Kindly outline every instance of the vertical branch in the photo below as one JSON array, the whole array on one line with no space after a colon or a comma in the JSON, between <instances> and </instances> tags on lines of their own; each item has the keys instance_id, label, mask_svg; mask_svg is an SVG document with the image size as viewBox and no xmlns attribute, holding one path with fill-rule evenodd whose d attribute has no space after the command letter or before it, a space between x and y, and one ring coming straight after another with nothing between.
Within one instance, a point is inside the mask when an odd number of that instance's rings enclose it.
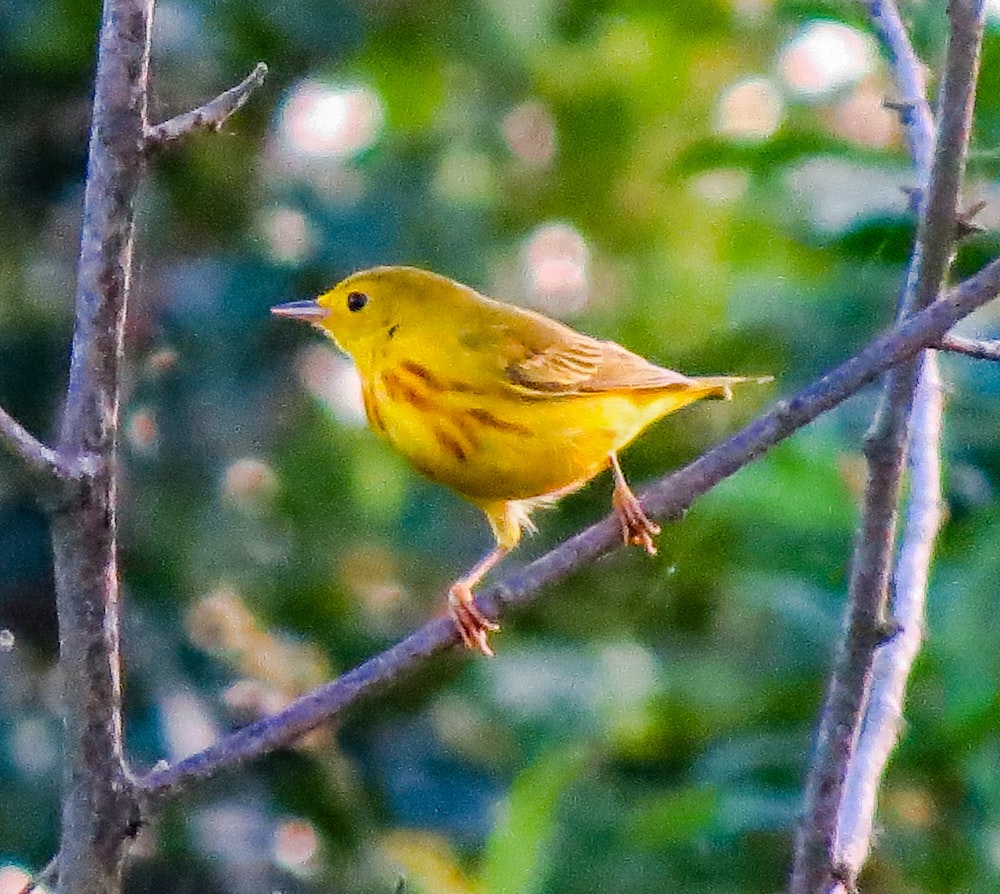
<instances>
[{"instance_id":1,"label":"vertical branch","mask_svg":"<svg viewBox=\"0 0 1000 894\"><path fill-rule=\"evenodd\" d=\"M807 778L804 813L798 832L791 888L793 894L827 891L841 881L852 887L857 868L840 864L836 837L846 779L855 754L862 717L870 694L876 651L893 629L886 616L888 592L904 461L914 396L925 360L923 355L890 371L879 408L865 442L868 471L861 522L856 536L849 593L848 626L835 666L821 720L816 752ZM900 317L922 310L937 298L950 265L955 236L958 195L965 168L983 27L982 0L954 0L948 7L952 27L939 105L939 123L929 181L921 205L917 238L900 304ZM917 156L918 171L923 170L923 157Z\"/></svg>"},{"instance_id":2,"label":"vertical branch","mask_svg":"<svg viewBox=\"0 0 1000 894\"><path fill-rule=\"evenodd\" d=\"M870 697L862 722L855 752L848 770L838 816L835 862L844 880L855 880L869 852L880 781L901 729L906 684L923 635L927 584L933 548L941 521L940 443L943 409L942 393L936 355L928 351L914 397L908 454L909 495L895 571L891 611L897 633L875 654ZM933 160L933 120L927 100L923 69L913 49L895 4L890 1L869 3L870 16L891 62L892 73L903 101L900 105L905 133L920 188L926 190Z\"/></svg>"},{"instance_id":3,"label":"vertical branch","mask_svg":"<svg viewBox=\"0 0 1000 894\"><path fill-rule=\"evenodd\" d=\"M882 46L888 56L892 73L899 95L894 105L900 111L909 153L914 166L920 190L926 189L933 159L934 139L934 121L927 98L927 89L923 66L913 48L894 0L866 0L868 14Z\"/></svg>"},{"instance_id":4,"label":"vertical branch","mask_svg":"<svg viewBox=\"0 0 1000 894\"><path fill-rule=\"evenodd\" d=\"M899 632L877 652L873 669L871 693L854 758L845 783L837 831L838 862L848 879L856 876L868 854L879 781L897 739L902 717L903 700L908 674L922 640L925 598L930 560L941 517L940 488L940 444L942 413L942 391L936 364L927 363L920 381L912 419L909 455L910 495L895 576L892 613Z\"/></svg>"},{"instance_id":5,"label":"vertical branch","mask_svg":"<svg viewBox=\"0 0 1000 894\"><path fill-rule=\"evenodd\" d=\"M105 0L100 36L77 283L75 327L67 398L60 433L59 453L78 462L84 470L66 497L52 507L52 531L64 690L65 758L59 890L76 894L119 891L124 845L135 810L134 794L123 756L121 712L115 470L123 332L131 275L135 197L141 176L153 0Z\"/></svg>"}]
</instances>

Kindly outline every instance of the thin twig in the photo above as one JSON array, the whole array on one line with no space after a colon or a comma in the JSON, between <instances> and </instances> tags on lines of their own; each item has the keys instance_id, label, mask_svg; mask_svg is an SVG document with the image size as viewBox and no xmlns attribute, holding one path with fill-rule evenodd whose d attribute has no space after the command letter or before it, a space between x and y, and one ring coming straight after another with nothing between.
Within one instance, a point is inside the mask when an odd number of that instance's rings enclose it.
<instances>
[{"instance_id":1,"label":"thin twig","mask_svg":"<svg viewBox=\"0 0 1000 894\"><path fill-rule=\"evenodd\" d=\"M898 9L894 0L866 0L868 13L881 45L888 55L890 67L901 99L894 102L884 102L885 106L898 112L903 126L909 152L921 191L926 187L933 158L934 136L934 122L927 99L927 91L923 65L915 53Z\"/></svg>"},{"instance_id":2,"label":"thin twig","mask_svg":"<svg viewBox=\"0 0 1000 894\"><path fill-rule=\"evenodd\" d=\"M1000 263L998 259L951 291L945 298L869 343L859 354L774 408L689 465L656 482L641 495L648 514L662 520L678 518L696 498L823 413L831 409L928 344L936 342L954 323L994 298L1000 290ZM337 679L301 697L283 711L242 728L204 750L171 766L157 767L138 781L147 811L192 784L284 746L355 703L392 685L459 640L454 624L445 617L423 626L404 640ZM504 607L525 604L544 589L622 544L618 520L612 516L572 537L518 573L486 589L476 600L483 611L492 616Z\"/></svg>"},{"instance_id":3,"label":"thin twig","mask_svg":"<svg viewBox=\"0 0 1000 894\"><path fill-rule=\"evenodd\" d=\"M178 115L157 125L148 126L145 130L145 146L147 150L155 149L186 137L195 132L203 130L219 131L225 122L247 102L253 91L262 84L268 72L267 64L259 62L254 69L241 83L219 95L207 103L195 109Z\"/></svg>"},{"instance_id":4,"label":"thin twig","mask_svg":"<svg viewBox=\"0 0 1000 894\"><path fill-rule=\"evenodd\" d=\"M984 0L953 0L948 6L951 29L945 68L938 104L938 132L934 147L932 166L911 269L913 286L904 290L904 312L925 307L937 298L951 262L954 244L958 231L960 189L964 178L970 138L984 24ZM920 176L926 163L922 153L913 158Z\"/></svg>"},{"instance_id":5,"label":"thin twig","mask_svg":"<svg viewBox=\"0 0 1000 894\"><path fill-rule=\"evenodd\" d=\"M65 466L58 452L49 447L34 437L16 420L0 406L0 441L28 474L32 478L46 485L54 484L64 473Z\"/></svg>"},{"instance_id":6,"label":"thin twig","mask_svg":"<svg viewBox=\"0 0 1000 894\"><path fill-rule=\"evenodd\" d=\"M868 464L864 506L856 537L849 591L848 622L822 712L816 751L807 777L804 810L797 836L791 887L793 894L824 894L837 884L854 881L851 869L837 863L836 834L845 781L854 753L871 684L875 653L892 628L887 616L887 599L910 417L922 363L918 356L892 370L887 377L882 401L864 445ZM923 199L916 243L900 302L900 318L931 305L941 291L954 248L959 190L964 175L983 24L982 3L954 0L948 7L952 27L940 100L940 113L931 173ZM924 165L923 155L914 158L919 172Z\"/></svg>"},{"instance_id":7,"label":"thin twig","mask_svg":"<svg viewBox=\"0 0 1000 894\"><path fill-rule=\"evenodd\" d=\"M993 361L1000 361L1000 340L987 340L973 339L950 334L946 334L936 347L942 350L965 355L977 359Z\"/></svg>"}]
</instances>

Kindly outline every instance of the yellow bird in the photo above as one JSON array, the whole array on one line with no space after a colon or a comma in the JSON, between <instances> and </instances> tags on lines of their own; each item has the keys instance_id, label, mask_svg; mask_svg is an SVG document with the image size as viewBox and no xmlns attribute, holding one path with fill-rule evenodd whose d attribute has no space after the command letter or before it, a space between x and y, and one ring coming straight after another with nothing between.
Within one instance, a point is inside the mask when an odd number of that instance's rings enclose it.
<instances>
[{"instance_id":1,"label":"yellow bird","mask_svg":"<svg viewBox=\"0 0 1000 894\"><path fill-rule=\"evenodd\" d=\"M765 381L769 378L718 377L692 378L654 364L613 342L597 340L535 312L493 300L446 277L412 267L386 266L355 273L315 299L273 306L275 315L306 321L321 330L352 357L360 375L365 409L370 426L424 475L451 488L484 511L494 533L497 546L449 588L449 608L465 646L493 655L487 634L500 628L474 604L472 589L501 558L517 546L524 528L534 530L530 513L577 489L609 466L614 477L613 505L626 543L639 545L652 555L659 527L647 517L621 471L617 453L654 421L702 397L729 398L732 384Z\"/></svg>"}]
</instances>

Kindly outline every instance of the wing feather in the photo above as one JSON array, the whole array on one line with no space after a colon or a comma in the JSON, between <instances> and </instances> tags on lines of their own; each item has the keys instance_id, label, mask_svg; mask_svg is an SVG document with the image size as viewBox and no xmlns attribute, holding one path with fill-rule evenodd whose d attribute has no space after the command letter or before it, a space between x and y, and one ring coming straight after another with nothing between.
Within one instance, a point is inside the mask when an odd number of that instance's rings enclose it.
<instances>
[{"instance_id":1,"label":"wing feather","mask_svg":"<svg viewBox=\"0 0 1000 894\"><path fill-rule=\"evenodd\" d=\"M697 382L679 373L656 365L612 342L597 340L558 324L553 324L530 333L530 341L522 336L511 340L506 373L511 384L527 393L559 395L642 389L673 389L684 390L697 386Z\"/></svg>"}]
</instances>

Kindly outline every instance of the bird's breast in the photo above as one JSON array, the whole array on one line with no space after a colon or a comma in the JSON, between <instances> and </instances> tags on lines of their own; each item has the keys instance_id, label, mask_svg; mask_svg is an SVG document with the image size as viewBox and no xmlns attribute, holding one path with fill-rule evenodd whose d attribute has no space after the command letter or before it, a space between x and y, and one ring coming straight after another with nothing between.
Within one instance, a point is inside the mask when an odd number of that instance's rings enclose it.
<instances>
[{"instance_id":1,"label":"bird's breast","mask_svg":"<svg viewBox=\"0 0 1000 894\"><path fill-rule=\"evenodd\" d=\"M410 359L384 364L365 377L364 402L370 425L420 472L473 500L520 500L550 494L587 481L606 467L610 453L629 441L652 418L644 419L628 396L587 395L529 398L500 382L492 387L463 380Z\"/></svg>"}]
</instances>

